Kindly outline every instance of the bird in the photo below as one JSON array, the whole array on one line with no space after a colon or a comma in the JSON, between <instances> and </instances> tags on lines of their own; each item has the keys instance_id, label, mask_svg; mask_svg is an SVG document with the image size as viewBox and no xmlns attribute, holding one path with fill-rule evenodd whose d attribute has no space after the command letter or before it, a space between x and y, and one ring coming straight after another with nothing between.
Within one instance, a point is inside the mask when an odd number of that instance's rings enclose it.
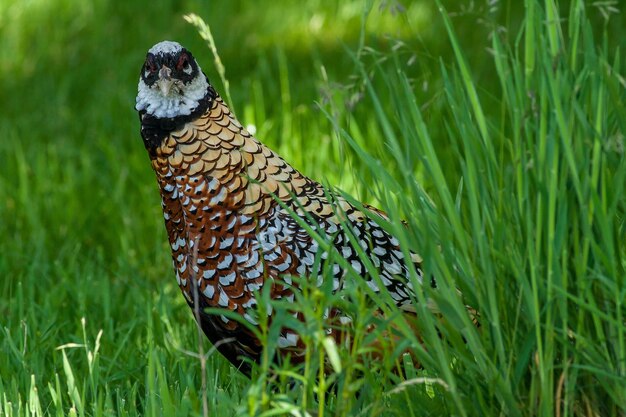
<instances>
[{"instance_id":1,"label":"bird","mask_svg":"<svg viewBox=\"0 0 626 417\"><path fill-rule=\"evenodd\" d=\"M178 285L188 305L200 312L196 318L204 333L222 355L244 374L251 376L252 363L260 361L263 345L251 329L258 325L259 293L266 288L272 298L292 303L298 286L296 277L311 279L317 286L332 279L333 292L344 288L347 269L351 268L374 293L386 291L401 310L414 313L414 291L411 268L420 285L423 281L422 259L416 253L403 251L397 238L381 225L390 219L384 212L368 205L357 206L339 195L332 195L326 187L304 175L256 138L240 123L209 81L190 51L176 41L161 41L149 49L141 69L135 107L139 115L142 138L159 186L162 209ZM294 330L282 329L277 341L278 351L298 356L303 344ZM330 242L327 247L312 235L311 230L326 236ZM330 312L344 324L352 320L340 312ZM369 267L377 270L377 280L368 271L363 254L370 260ZM334 249L343 262L329 254ZM324 268L315 268L318 262L326 263Z\"/></svg>"}]
</instances>

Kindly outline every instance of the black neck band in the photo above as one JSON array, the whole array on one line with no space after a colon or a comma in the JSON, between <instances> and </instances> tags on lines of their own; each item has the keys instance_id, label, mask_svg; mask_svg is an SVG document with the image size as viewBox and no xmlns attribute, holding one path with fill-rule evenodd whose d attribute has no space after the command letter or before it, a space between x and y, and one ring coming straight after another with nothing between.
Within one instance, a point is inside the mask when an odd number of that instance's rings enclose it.
<instances>
[{"instance_id":1,"label":"black neck band","mask_svg":"<svg viewBox=\"0 0 626 417\"><path fill-rule=\"evenodd\" d=\"M217 96L216 92L210 84L205 95L189 115L183 115L170 118L158 118L148 113L144 110L139 111L139 115L141 123L141 135L144 141L144 144L150 155L154 156L157 148L161 143L164 138L172 132L181 128L187 123L202 115L210 106Z\"/></svg>"}]
</instances>

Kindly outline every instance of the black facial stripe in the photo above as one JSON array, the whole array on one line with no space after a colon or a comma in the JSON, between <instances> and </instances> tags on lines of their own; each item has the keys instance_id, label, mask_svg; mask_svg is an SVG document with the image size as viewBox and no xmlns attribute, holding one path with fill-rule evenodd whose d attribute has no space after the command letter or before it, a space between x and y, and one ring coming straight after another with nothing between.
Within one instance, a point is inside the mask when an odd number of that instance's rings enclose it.
<instances>
[{"instance_id":1,"label":"black facial stripe","mask_svg":"<svg viewBox=\"0 0 626 417\"><path fill-rule=\"evenodd\" d=\"M140 74L141 79L147 84L145 85L151 86L157 81L158 77L158 67L159 69L158 59L154 54L148 53ZM151 63L157 69L152 72L149 69Z\"/></svg>"},{"instance_id":2,"label":"black facial stripe","mask_svg":"<svg viewBox=\"0 0 626 417\"><path fill-rule=\"evenodd\" d=\"M172 78L180 80L185 84L189 84L199 73L198 65L190 52L183 48L182 50L174 54L162 54L164 53L154 54L148 53L141 71L141 77L146 85L151 86L158 80L158 70L164 65L172 70ZM182 69L178 70L177 65L182 54L186 54L188 62L192 69L191 73L185 73ZM153 72L148 72L150 63L152 63L156 66L157 70Z\"/></svg>"}]
</instances>

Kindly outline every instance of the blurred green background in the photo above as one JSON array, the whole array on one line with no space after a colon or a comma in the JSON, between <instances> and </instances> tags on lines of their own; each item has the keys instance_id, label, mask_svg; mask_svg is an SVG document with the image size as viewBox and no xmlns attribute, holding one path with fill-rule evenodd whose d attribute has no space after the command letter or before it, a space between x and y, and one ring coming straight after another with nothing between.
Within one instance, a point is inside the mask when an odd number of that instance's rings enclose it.
<instances>
[{"instance_id":1,"label":"blurred green background","mask_svg":"<svg viewBox=\"0 0 626 417\"><path fill-rule=\"evenodd\" d=\"M334 137L331 124L317 108L331 101L366 120L370 108L358 105L362 90L354 82L354 53L359 50L376 62L375 50L398 50L425 104L436 112L440 91L439 66L452 56L434 2L311 1L307 2L273 1L183 1L141 2L64 0L3 0L0 4L0 212L0 272L2 293L13 299L18 283L27 275L39 276L39 281L61 283L63 275L92 262L105 270L111 284L127 286L173 284L161 217L158 192L139 133L139 121L133 107L139 71L148 48L164 39L177 40L188 47L219 91L223 91L210 51L193 26L183 20L184 13L197 13L210 25L231 86L234 108L244 124L255 124L258 137L311 177L338 185L350 192L358 192L342 148ZM515 2L500 4L450 2L450 8L468 51L478 83L489 82L492 75L481 66L489 44L489 33L498 20L516 21L520 5ZM66 296L48 294L44 288L29 288L31 300L59 303L82 315L90 315L89 307L75 300L75 288L69 285ZM364 133L365 139L385 153L383 142ZM363 11L370 9L363 31ZM9 325L24 317L8 317ZM95 280L95 288L103 282Z\"/></svg>"},{"instance_id":2,"label":"blurred green background","mask_svg":"<svg viewBox=\"0 0 626 417\"><path fill-rule=\"evenodd\" d=\"M32 262L27 252L45 249L52 261L60 250L78 250L81 257L99 253L111 262L121 262L119 252L140 263L146 257L134 258L139 247L136 236L150 236L160 242L162 238L157 192L139 136L137 116L133 108L139 69L148 48L162 39L178 40L193 52L212 82L223 92L210 52L193 27L183 20L184 13L197 13L210 25L230 82L234 108L244 124L255 124L258 137L310 176L336 184L351 192L357 191L349 175L343 175L346 164L326 117L316 110L333 99L356 115L367 117L368 109L359 105L360 89L352 83L354 70L352 52L399 50L426 112L441 112L437 99L441 96L440 65L448 66L453 55L433 1L304 1L183 1L141 2L64 0L3 0L0 6L0 170L3 199L0 205L2 241L12 241L3 255L24 259L8 276L14 276ZM497 90L493 67L488 59L491 31L507 29L516 34L524 8L521 1L445 1L480 90ZM611 14L611 2L601 2L589 9L600 31L606 23L605 14ZM626 21L622 13L608 20L616 48L626 42L620 31ZM363 12L372 6L363 32ZM109 232L119 224L125 225L118 235Z\"/></svg>"}]
</instances>

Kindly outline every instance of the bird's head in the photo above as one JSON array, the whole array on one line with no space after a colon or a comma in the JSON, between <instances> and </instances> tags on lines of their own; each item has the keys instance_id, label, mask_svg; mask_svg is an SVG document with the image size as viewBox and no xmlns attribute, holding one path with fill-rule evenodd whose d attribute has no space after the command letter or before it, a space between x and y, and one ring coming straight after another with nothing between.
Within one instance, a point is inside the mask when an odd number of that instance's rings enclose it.
<instances>
[{"instance_id":1,"label":"bird's head","mask_svg":"<svg viewBox=\"0 0 626 417\"><path fill-rule=\"evenodd\" d=\"M170 41L162 41L151 48L148 52L141 70L135 108L139 111L143 111L157 118L173 118L191 114L201 101L209 93L209 83L192 54L178 43Z\"/></svg>"}]
</instances>

